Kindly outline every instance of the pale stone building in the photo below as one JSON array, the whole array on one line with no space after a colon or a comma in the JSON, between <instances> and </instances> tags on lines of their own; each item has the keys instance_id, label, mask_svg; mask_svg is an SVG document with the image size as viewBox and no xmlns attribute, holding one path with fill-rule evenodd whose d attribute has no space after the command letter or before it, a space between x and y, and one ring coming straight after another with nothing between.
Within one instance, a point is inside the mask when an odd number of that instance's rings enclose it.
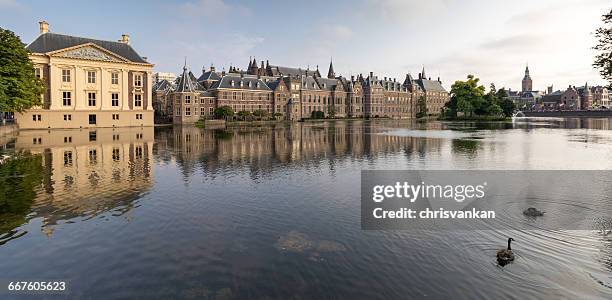
<instances>
[{"instance_id":1,"label":"pale stone building","mask_svg":"<svg viewBox=\"0 0 612 300\"><path fill-rule=\"evenodd\" d=\"M124 34L119 42L98 40L59 34L49 32L49 24L43 20L40 24L40 34L27 48L31 53L30 57L35 67L36 74L45 84L46 90L42 97L43 101L42 106L36 107L16 115L16 121L20 129L79 128L145 126L153 126L153 110L151 89L152 85L152 72L153 66L137 53L129 44L129 36Z\"/></svg>"}]
</instances>

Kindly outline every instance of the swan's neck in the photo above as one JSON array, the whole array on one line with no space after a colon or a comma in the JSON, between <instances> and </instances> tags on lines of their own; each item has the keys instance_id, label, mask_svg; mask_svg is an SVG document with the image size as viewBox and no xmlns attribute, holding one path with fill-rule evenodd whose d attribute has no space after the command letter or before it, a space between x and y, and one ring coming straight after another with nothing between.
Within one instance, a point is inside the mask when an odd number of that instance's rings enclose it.
<instances>
[{"instance_id":1,"label":"swan's neck","mask_svg":"<svg viewBox=\"0 0 612 300\"><path fill-rule=\"evenodd\" d=\"M508 243L507 251L508 250L512 250L511 247L511 241L509 238Z\"/></svg>"}]
</instances>

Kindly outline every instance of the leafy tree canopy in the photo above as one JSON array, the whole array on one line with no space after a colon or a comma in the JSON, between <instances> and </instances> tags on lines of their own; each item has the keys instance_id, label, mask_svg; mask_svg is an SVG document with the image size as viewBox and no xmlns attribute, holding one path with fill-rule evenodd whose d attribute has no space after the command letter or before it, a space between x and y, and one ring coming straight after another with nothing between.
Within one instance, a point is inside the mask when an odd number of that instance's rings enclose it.
<instances>
[{"instance_id":1,"label":"leafy tree canopy","mask_svg":"<svg viewBox=\"0 0 612 300\"><path fill-rule=\"evenodd\" d=\"M44 91L44 86L40 79L36 77L33 65L28 56L29 52L24 46L19 37L15 35L12 31L0 28L0 111L21 112L34 106L41 105L41 95Z\"/></svg>"},{"instance_id":2,"label":"leafy tree canopy","mask_svg":"<svg viewBox=\"0 0 612 300\"><path fill-rule=\"evenodd\" d=\"M610 11L602 16L602 20L604 23L604 25L596 30L595 34L598 39L598 43L593 49L597 51L593 65L595 68L599 69L600 74L602 77L610 82L610 86L612 87L612 8Z\"/></svg>"}]
</instances>

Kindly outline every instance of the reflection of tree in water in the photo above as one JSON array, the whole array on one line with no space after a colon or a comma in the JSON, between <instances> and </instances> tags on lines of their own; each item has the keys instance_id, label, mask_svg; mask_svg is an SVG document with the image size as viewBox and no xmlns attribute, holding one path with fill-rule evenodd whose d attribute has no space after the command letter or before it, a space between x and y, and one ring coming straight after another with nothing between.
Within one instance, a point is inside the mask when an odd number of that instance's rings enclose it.
<instances>
[{"instance_id":1,"label":"reflection of tree in water","mask_svg":"<svg viewBox=\"0 0 612 300\"><path fill-rule=\"evenodd\" d=\"M468 154L471 157L475 157L480 145L480 141L471 139L453 139L452 142L452 148L453 152L458 153Z\"/></svg>"},{"instance_id":2,"label":"reflection of tree in water","mask_svg":"<svg viewBox=\"0 0 612 300\"><path fill-rule=\"evenodd\" d=\"M36 196L36 188L40 186L43 176L42 158L41 155L33 155L27 152L20 152L0 166L0 245L15 237L16 232L12 231L15 228L20 226L26 221L26 217L30 212L31 206L33 201Z\"/></svg>"},{"instance_id":3,"label":"reflection of tree in water","mask_svg":"<svg viewBox=\"0 0 612 300\"><path fill-rule=\"evenodd\" d=\"M219 129L214 131L215 137L216 139L227 140L231 139L233 136L233 132L228 130Z\"/></svg>"}]
</instances>

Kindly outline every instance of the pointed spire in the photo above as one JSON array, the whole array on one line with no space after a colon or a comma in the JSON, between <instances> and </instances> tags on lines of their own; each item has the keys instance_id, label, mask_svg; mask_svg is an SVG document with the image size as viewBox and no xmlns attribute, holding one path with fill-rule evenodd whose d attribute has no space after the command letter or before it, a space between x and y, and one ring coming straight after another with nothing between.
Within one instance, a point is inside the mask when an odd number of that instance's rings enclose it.
<instances>
[{"instance_id":1,"label":"pointed spire","mask_svg":"<svg viewBox=\"0 0 612 300\"><path fill-rule=\"evenodd\" d=\"M250 70L252 67L252 58L250 55L249 60L249 64L247 70Z\"/></svg>"},{"instance_id":2,"label":"pointed spire","mask_svg":"<svg viewBox=\"0 0 612 300\"><path fill-rule=\"evenodd\" d=\"M184 58L184 65L183 70L186 71L187 70L186 63L186 55Z\"/></svg>"},{"instance_id":3,"label":"pointed spire","mask_svg":"<svg viewBox=\"0 0 612 300\"><path fill-rule=\"evenodd\" d=\"M327 77L331 79L334 79L335 77L335 73L333 67L333 58L330 58L330 63L329 68L328 75Z\"/></svg>"},{"instance_id":4,"label":"pointed spire","mask_svg":"<svg viewBox=\"0 0 612 300\"><path fill-rule=\"evenodd\" d=\"M424 65L423 64L422 73L421 74L423 79L426 79L426 77Z\"/></svg>"}]
</instances>

